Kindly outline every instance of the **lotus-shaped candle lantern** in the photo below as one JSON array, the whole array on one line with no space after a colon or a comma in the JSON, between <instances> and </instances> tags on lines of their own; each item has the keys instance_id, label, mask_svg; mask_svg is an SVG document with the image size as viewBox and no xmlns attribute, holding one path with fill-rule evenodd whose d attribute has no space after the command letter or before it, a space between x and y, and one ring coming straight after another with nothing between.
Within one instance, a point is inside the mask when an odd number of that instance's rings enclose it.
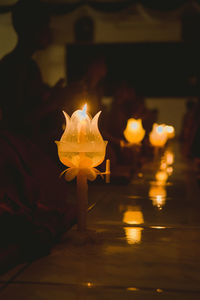
<instances>
[{"instance_id":1,"label":"lotus-shaped candle lantern","mask_svg":"<svg viewBox=\"0 0 200 300\"><path fill-rule=\"evenodd\" d=\"M145 130L144 130L142 125L142 121L143 120L139 119L130 118L127 123L126 129L124 131L124 135L128 142L132 144L139 144L143 139L145 134Z\"/></svg>"},{"instance_id":2,"label":"lotus-shaped candle lantern","mask_svg":"<svg viewBox=\"0 0 200 300\"><path fill-rule=\"evenodd\" d=\"M155 147L162 147L164 146L166 142L168 137L166 132L165 129L165 125L159 125L155 123L154 122L153 128L149 136L150 143Z\"/></svg>"},{"instance_id":3,"label":"lotus-shaped candle lantern","mask_svg":"<svg viewBox=\"0 0 200 300\"><path fill-rule=\"evenodd\" d=\"M71 117L65 112L63 112L65 116L66 122L66 127L64 132L59 142L56 142L58 147L58 154L60 161L66 166L70 168L66 170L66 179L69 181L73 179L77 174L80 169L84 169L88 176L88 180L95 180L97 173L97 169L92 169L102 163L105 157L105 154L107 142L103 140L98 128L98 119L101 112L98 112L93 119L89 115L86 110L88 106L84 105L83 110L78 110L73 113Z\"/></svg>"},{"instance_id":4,"label":"lotus-shaped candle lantern","mask_svg":"<svg viewBox=\"0 0 200 300\"><path fill-rule=\"evenodd\" d=\"M93 181L98 174L106 174L106 182L109 182L110 169L109 171L110 163L108 159L106 162L106 172L102 173L98 171L95 167L102 163L105 157L105 154L107 142L103 140L98 128L98 119L101 112L98 112L93 119L90 116L87 112L87 105L85 105L82 110L75 111L70 118L67 113L64 112L66 120L66 127L60 141L56 141L58 149L58 154L60 161L69 168L65 170L60 175L66 174L65 175L66 180L70 181L77 177L77 220L78 230L85 233L86 229L86 219L88 207L88 197L87 193L88 189L87 180Z\"/></svg>"}]
</instances>

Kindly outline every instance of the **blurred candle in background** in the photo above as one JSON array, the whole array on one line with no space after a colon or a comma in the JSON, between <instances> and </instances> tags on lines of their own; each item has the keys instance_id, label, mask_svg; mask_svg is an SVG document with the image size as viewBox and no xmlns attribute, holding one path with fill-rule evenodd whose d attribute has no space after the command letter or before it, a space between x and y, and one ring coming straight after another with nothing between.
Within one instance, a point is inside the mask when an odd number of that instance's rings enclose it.
<instances>
[{"instance_id":1,"label":"blurred candle in background","mask_svg":"<svg viewBox=\"0 0 200 300\"><path fill-rule=\"evenodd\" d=\"M127 141L131 144L139 144L143 139L145 134L145 130L144 130L142 125L142 121L141 119L137 119L131 118L127 121L127 125L125 130L124 131L124 135Z\"/></svg>"}]
</instances>

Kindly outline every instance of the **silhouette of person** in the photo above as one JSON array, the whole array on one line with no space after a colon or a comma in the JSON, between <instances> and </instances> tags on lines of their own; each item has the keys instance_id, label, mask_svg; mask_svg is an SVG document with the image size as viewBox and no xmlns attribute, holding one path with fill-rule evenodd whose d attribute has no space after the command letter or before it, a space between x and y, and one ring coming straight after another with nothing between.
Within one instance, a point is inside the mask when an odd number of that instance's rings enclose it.
<instances>
[{"instance_id":1,"label":"silhouette of person","mask_svg":"<svg viewBox=\"0 0 200 300\"><path fill-rule=\"evenodd\" d=\"M105 58L99 54L91 58L90 62L88 64L87 69L80 79L77 81L72 82L68 88L69 93L68 100L65 104L65 108L66 112L70 115L76 110L86 103L87 103L88 107L88 111L93 117L101 108L101 100L104 94L103 80L105 77L107 72L107 68Z\"/></svg>"},{"instance_id":2,"label":"silhouette of person","mask_svg":"<svg viewBox=\"0 0 200 300\"><path fill-rule=\"evenodd\" d=\"M66 183L59 179L59 169L48 153L45 153L32 137L35 131L40 132L39 120L49 113L59 108L60 104L57 98L60 90L59 84L54 88L50 88L43 82L39 68L32 57L36 50L45 48L51 41L49 26L49 15L44 6L39 0L19 0L12 12L13 25L18 35L18 42L14 50L3 58L0 63L0 106L2 113L0 136L0 221L1 227L7 230L0 230L0 237L3 248L13 244L18 246L21 260L27 255L33 257L47 254L50 248L57 239L76 219L76 211L70 202L66 203L67 197Z\"/></svg>"},{"instance_id":3,"label":"silhouette of person","mask_svg":"<svg viewBox=\"0 0 200 300\"><path fill-rule=\"evenodd\" d=\"M19 0L12 11L12 22L15 30L18 36L18 41L14 50L3 58L0 63L0 106L2 113L2 127L25 134L31 135L38 126L37 121L50 111L56 108L56 91L61 83L60 81L53 89L43 82L40 70L33 58L34 53L38 50L46 48L51 43L51 34L49 26L50 16L45 6L38 0L32 0L28 1L24 0Z\"/></svg>"}]
</instances>

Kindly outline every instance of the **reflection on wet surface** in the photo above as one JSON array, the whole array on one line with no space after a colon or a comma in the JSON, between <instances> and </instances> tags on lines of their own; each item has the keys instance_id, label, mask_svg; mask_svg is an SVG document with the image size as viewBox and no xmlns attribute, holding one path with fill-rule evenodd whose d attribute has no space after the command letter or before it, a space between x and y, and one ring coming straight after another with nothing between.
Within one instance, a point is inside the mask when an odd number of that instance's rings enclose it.
<instances>
[{"instance_id":1,"label":"reflection on wet surface","mask_svg":"<svg viewBox=\"0 0 200 300\"><path fill-rule=\"evenodd\" d=\"M149 197L152 201L153 206L155 206L160 210L162 209L165 204L166 200L167 193L166 191L166 187L161 185L159 185L151 184L150 186L149 193Z\"/></svg>"},{"instance_id":2,"label":"reflection on wet surface","mask_svg":"<svg viewBox=\"0 0 200 300\"><path fill-rule=\"evenodd\" d=\"M172 151L168 150L166 150L163 157L166 162L167 165L172 165L174 162L174 153Z\"/></svg>"},{"instance_id":3,"label":"reflection on wet surface","mask_svg":"<svg viewBox=\"0 0 200 300\"><path fill-rule=\"evenodd\" d=\"M143 228L139 227L136 228L132 227L124 227L124 229L128 245L129 244L137 244L141 242L142 238L142 232Z\"/></svg>"},{"instance_id":4,"label":"reflection on wet surface","mask_svg":"<svg viewBox=\"0 0 200 300\"><path fill-rule=\"evenodd\" d=\"M13 295L17 294L20 300L34 299L89 299L140 299L150 300L159 297L163 299L200 299L200 213L199 189L195 177L195 172L191 164L188 164L181 159L177 145L167 149L159 161L149 162L133 179L130 185L90 185L89 190L89 198L94 200L96 204L91 210L88 216L88 227L96 232L96 243L79 247L71 243L70 236L75 228L68 233L62 243L55 248L50 255L32 263L24 272L20 273L10 285L2 291L2 299L14 299ZM160 176L156 176L157 172L163 172L168 175Z\"/></svg>"},{"instance_id":5,"label":"reflection on wet surface","mask_svg":"<svg viewBox=\"0 0 200 300\"><path fill-rule=\"evenodd\" d=\"M163 184L167 181L168 177L168 175L166 171L157 171L155 177L158 185L159 184Z\"/></svg>"},{"instance_id":6,"label":"reflection on wet surface","mask_svg":"<svg viewBox=\"0 0 200 300\"><path fill-rule=\"evenodd\" d=\"M152 200L152 204L160 210L162 210L166 203L167 197L167 191L166 186L170 184L168 183L167 182L170 176L171 176L173 172L173 168L172 166L174 162L174 154L171 149L167 149L164 153L161 158L160 167L158 171L156 172L155 177L156 181L154 182L150 182L149 195L150 200Z\"/></svg>"},{"instance_id":7,"label":"reflection on wet surface","mask_svg":"<svg viewBox=\"0 0 200 300\"><path fill-rule=\"evenodd\" d=\"M129 206L125 207L126 209L123 214L123 222L129 225L137 224L143 224L144 222L143 214L140 206L135 206L127 205ZM143 228L139 227L135 228L136 227L124 227L126 238L128 244L133 244L140 243L142 238L142 232Z\"/></svg>"},{"instance_id":8,"label":"reflection on wet surface","mask_svg":"<svg viewBox=\"0 0 200 300\"><path fill-rule=\"evenodd\" d=\"M171 176L173 172L173 167L169 166L171 167L167 167L166 169L166 173L167 171L168 176Z\"/></svg>"}]
</instances>

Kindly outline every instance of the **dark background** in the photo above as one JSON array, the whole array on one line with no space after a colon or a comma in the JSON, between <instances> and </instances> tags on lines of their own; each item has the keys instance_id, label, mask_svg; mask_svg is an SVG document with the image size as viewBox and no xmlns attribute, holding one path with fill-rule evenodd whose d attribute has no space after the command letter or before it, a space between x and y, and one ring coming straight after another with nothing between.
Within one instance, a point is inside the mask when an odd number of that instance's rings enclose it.
<instances>
[{"instance_id":1,"label":"dark background","mask_svg":"<svg viewBox=\"0 0 200 300\"><path fill-rule=\"evenodd\" d=\"M105 81L109 87L123 80L127 81L138 90L138 92L147 97L156 97L171 96L178 97L194 95L199 95L199 83L200 73L199 52L200 54L199 46L185 43L168 43L142 43L120 44L115 44L75 45L67 45L67 55L68 81L71 82L81 79L84 74L87 70L88 66L94 58L102 55L106 61L108 72ZM192 82L190 78L195 78Z\"/></svg>"}]
</instances>

